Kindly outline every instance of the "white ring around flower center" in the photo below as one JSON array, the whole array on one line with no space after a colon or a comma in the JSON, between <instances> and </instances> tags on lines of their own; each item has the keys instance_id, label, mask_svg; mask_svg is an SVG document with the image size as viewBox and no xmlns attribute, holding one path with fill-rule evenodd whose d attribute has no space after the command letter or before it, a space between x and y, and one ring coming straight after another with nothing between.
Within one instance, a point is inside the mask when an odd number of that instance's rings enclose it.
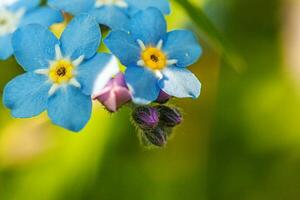
<instances>
[{"instance_id":1,"label":"white ring around flower center","mask_svg":"<svg viewBox=\"0 0 300 200\"><path fill-rule=\"evenodd\" d=\"M178 60L176 59L168 59L167 61L166 59L166 64L165 68L166 67L177 64L178 62ZM138 38L137 42L141 50L141 51L145 51L147 48L143 41L139 39ZM166 53L162 51L162 46L163 48L163 40L159 40L158 43L157 43L155 48L159 50L160 50L166 55L167 55ZM153 72L158 79L164 78L163 77L161 70L154 70ZM137 61L137 65L143 67L147 67L145 61L142 59L141 59Z\"/></svg>"},{"instance_id":2,"label":"white ring around flower center","mask_svg":"<svg viewBox=\"0 0 300 200\"><path fill-rule=\"evenodd\" d=\"M128 6L128 4L123 0L96 0L95 5L96 8L99 8L103 6L116 6L122 8L127 8Z\"/></svg>"},{"instance_id":3,"label":"white ring around flower center","mask_svg":"<svg viewBox=\"0 0 300 200\"><path fill-rule=\"evenodd\" d=\"M48 77L49 77L49 80L47 80L53 84L48 92L48 95L51 96L60 88L69 85L79 88L81 87L81 84L77 81L76 76L76 70L79 65L83 62L84 58L84 56L83 55L74 60L72 60L68 57L64 57L62 54L60 46L58 45L59 44L55 45L55 59L50 61L49 62L49 68L47 69L41 69L35 70L35 73L38 74L44 75ZM53 64L61 60L62 60L70 61L71 64L72 62L73 69L73 73L74 77L71 78L67 83L59 84L55 83L50 79L49 74L50 74L51 66L53 66Z\"/></svg>"},{"instance_id":4,"label":"white ring around flower center","mask_svg":"<svg viewBox=\"0 0 300 200\"><path fill-rule=\"evenodd\" d=\"M23 16L25 12L25 9L21 9L17 10L19 11L13 12L2 6L0 6L0 36L1 36L12 33L17 29L21 19Z\"/></svg>"}]
</instances>

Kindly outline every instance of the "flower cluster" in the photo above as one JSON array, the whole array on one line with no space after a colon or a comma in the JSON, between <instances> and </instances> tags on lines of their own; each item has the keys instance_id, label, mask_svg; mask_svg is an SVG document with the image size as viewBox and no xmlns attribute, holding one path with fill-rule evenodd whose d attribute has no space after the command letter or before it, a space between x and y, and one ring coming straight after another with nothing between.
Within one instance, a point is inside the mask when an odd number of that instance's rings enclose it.
<instances>
[{"instance_id":1,"label":"flower cluster","mask_svg":"<svg viewBox=\"0 0 300 200\"><path fill-rule=\"evenodd\" d=\"M174 127L182 123L182 116L179 110L172 106L165 105L172 97L183 98L197 98L200 94L201 84L194 74L186 68L198 60L202 52L195 36L192 32L184 30L178 30L167 32L167 25L164 15L171 13L168 0L48 0L48 4L41 6L39 0L6 0L0 6L0 59L4 60L13 55L26 72L8 83L4 89L3 100L4 105L11 110L12 115L17 118L28 118L36 116L45 111L53 123L69 130L77 132L84 128L90 118L92 110L92 100L98 100L109 112L116 113L124 104L133 109L132 120L140 131L143 139L146 143L164 147ZM54 34L49 27L63 20L63 13L68 13L72 18L61 34ZM104 43L111 53L99 53L102 37L101 30L104 26L109 28L108 36L104 39ZM127 69L120 72L119 62Z\"/></svg>"}]
</instances>

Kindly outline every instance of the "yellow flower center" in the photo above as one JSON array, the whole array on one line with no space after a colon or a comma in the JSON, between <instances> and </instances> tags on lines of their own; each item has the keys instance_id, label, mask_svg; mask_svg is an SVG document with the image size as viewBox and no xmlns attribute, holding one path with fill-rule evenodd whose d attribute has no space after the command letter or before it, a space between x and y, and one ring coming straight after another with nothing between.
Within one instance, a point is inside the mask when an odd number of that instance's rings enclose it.
<instances>
[{"instance_id":1,"label":"yellow flower center","mask_svg":"<svg viewBox=\"0 0 300 200\"><path fill-rule=\"evenodd\" d=\"M167 63L167 57L160 49L153 47L149 47L142 51L141 56L142 61L144 62L147 67L153 70L160 70L166 67Z\"/></svg>"},{"instance_id":2,"label":"yellow flower center","mask_svg":"<svg viewBox=\"0 0 300 200\"><path fill-rule=\"evenodd\" d=\"M49 77L54 83L59 84L66 83L71 80L74 76L73 71L74 67L72 63L70 61L66 60L59 60L57 61L56 61L51 65L49 73Z\"/></svg>"}]
</instances>

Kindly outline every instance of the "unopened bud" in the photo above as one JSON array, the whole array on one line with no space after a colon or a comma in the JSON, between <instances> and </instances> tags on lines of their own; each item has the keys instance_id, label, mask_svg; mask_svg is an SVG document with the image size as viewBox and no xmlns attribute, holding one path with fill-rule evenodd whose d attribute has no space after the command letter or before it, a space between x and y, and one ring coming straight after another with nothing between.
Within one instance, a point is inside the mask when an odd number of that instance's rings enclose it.
<instances>
[{"instance_id":1,"label":"unopened bud","mask_svg":"<svg viewBox=\"0 0 300 200\"><path fill-rule=\"evenodd\" d=\"M99 93L95 95L94 99L96 99L105 106L107 110L111 112L115 112L122 106L131 100L131 96L125 82L124 76L121 72L113 78L108 82L104 89L102 89Z\"/></svg>"},{"instance_id":2,"label":"unopened bud","mask_svg":"<svg viewBox=\"0 0 300 200\"><path fill-rule=\"evenodd\" d=\"M158 127L156 128L151 130L145 131L143 133L149 143L156 146L161 147L165 146L167 142L167 135L163 129L164 128Z\"/></svg>"},{"instance_id":3,"label":"unopened bud","mask_svg":"<svg viewBox=\"0 0 300 200\"><path fill-rule=\"evenodd\" d=\"M152 129L156 128L159 123L159 114L156 108L148 106L141 106L134 109L132 116L135 122L139 127L140 128L144 130Z\"/></svg>"},{"instance_id":4,"label":"unopened bud","mask_svg":"<svg viewBox=\"0 0 300 200\"><path fill-rule=\"evenodd\" d=\"M168 127L174 127L178 125L182 122L183 119L181 114L179 110L176 108L171 108L167 106L159 105L161 106L157 106L158 112L159 110L160 119L161 123Z\"/></svg>"}]
</instances>

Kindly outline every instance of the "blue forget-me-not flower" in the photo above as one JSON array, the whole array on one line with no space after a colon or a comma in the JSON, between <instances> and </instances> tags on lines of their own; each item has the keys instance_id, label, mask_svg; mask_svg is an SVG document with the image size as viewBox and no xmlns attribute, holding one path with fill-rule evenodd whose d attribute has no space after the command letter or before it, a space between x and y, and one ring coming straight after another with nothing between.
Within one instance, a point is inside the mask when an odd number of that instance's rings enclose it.
<instances>
[{"instance_id":1,"label":"blue forget-me-not flower","mask_svg":"<svg viewBox=\"0 0 300 200\"><path fill-rule=\"evenodd\" d=\"M43 25L48 27L54 23L59 22L63 20L61 13L59 11L52 9L48 7L39 7L40 0L1 0L0 5L0 60L5 60L10 57L13 53L13 49L11 43L11 38L16 29L22 26L35 23Z\"/></svg>"},{"instance_id":2,"label":"blue forget-me-not flower","mask_svg":"<svg viewBox=\"0 0 300 200\"><path fill-rule=\"evenodd\" d=\"M99 24L105 25L113 29L124 29L128 24L130 17L138 11L145 9L149 7L154 7L158 9L165 14L170 14L170 8L168 0L48 0L49 5L74 15L77 15L83 12L88 13L96 17Z\"/></svg>"},{"instance_id":3,"label":"blue forget-me-not flower","mask_svg":"<svg viewBox=\"0 0 300 200\"><path fill-rule=\"evenodd\" d=\"M166 22L163 15L158 9L153 8L149 8L135 14L132 19L127 31L118 30L112 31L104 41L107 47L120 59L121 63L127 67L125 74L125 78L132 95L133 101L138 104L148 104L156 100L161 90L171 96L180 98L189 97L196 98L200 95L201 85L199 81L192 72L186 69L186 67L196 62L202 53L202 50L196 38L192 32L184 30L177 30L169 32L166 31Z\"/></svg>"},{"instance_id":4,"label":"blue forget-me-not flower","mask_svg":"<svg viewBox=\"0 0 300 200\"><path fill-rule=\"evenodd\" d=\"M86 14L81 14L73 19L65 29L60 39L57 39L46 27L36 24L27 25L17 30L13 35L12 42L16 59L26 72L26 73L17 77L8 83L4 90L3 101L5 106L11 110L13 116L19 118L28 118L38 115L46 110L53 123L73 131L78 131L82 129L88 121L91 115L92 103L91 96L94 91L99 91L105 86L112 76L119 72L116 58L109 54L96 53L101 40L101 33L98 24L93 17Z\"/></svg>"}]
</instances>

